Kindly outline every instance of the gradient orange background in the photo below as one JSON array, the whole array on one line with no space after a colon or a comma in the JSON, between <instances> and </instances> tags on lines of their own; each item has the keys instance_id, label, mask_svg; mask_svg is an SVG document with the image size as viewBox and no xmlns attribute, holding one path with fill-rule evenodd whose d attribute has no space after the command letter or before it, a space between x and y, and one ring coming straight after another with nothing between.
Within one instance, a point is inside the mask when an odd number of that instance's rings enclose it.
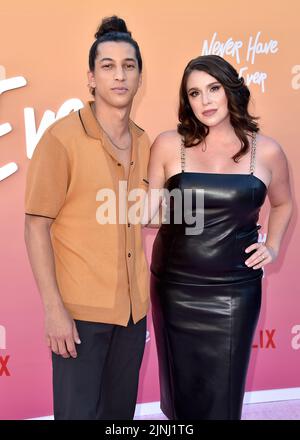
<instances>
[{"instance_id":1,"label":"gradient orange background","mask_svg":"<svg viewBox=\"0 0 300 440\"><path fill-rule=\"evenodd\" d=\"M0 375L0 419L16 419L42 416L52 414L50 356L44 343L42 308L27 259L23 238L23 204L25 177L29 160L26 156L25 132L23 111L25 107L34 107L37 127L46 109L56 112L63 103L70 98L89 99L86 76L88 53L98 24L103 16L118 14L124 18L140 46L144 62L143 86L135 100L132 118L147 131L152 140L161 131L176 127L178 90L183 69L189 60L201 54L204 40L210 40L216 31L220 40L242 40L241 66L231 56L224 57L237 68L247 66L250 72L263 71L268 75L265 92L256 84L249 85L253 98L252 111L260 117L262 132L275 138L285 149L290 164L293 195L300 184L299 119L300 77L299 30L299 1L254 0L248 3L233 0L209 2L190 1L124 1L92 0L80 1L62 0L26 1L0 0L0 39L1 43L0 64L6 69L6 77L23 76L28 81L25 87L3 93L0 97L0 125L8 121L14 129L0 139L0 167L9 162L17 162L19 170L0 183L1 216L0 221L0 260L1 274L0 325L5 326L7 333L6 349L0 349L0 357L10 356L8 364L10 376ZM292 343L294 326L300 326L300 307L298 273L298 250L300 243L297 209L300 197L297 193L295 212L278 260L265 270L263 306L254 344L247 384L247 391L300 387L299 371L300 363L300 337ZM139 402L150 402L159 400L155 346L152 326L150 318L147 325L150 333L142 369ZM279 50L275 55L256 54L254 66L245 60L245 48L251 36L255 37L260 30L262 43L277 39ZM145 240L149 259L155 230L145 232ZM274 338L275 347L266 347L268 339L265 331L275 329ZM266 232L266 205L261 217L262 233Z\"/></svg>"}]
</instances>

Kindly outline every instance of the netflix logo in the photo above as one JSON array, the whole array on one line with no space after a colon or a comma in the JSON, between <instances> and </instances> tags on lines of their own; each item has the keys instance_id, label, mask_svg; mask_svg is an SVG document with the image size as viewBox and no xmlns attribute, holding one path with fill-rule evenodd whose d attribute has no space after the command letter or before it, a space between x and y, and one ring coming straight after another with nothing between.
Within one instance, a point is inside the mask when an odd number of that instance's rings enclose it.
<instances>
[{"instance_id":1,"label":"netflix logo","mask_svg":"<svg viewBox=\"0 0 300 440\"><path fill-rule=\"evenodd\" d=\"M276 338L276 329L264 329L257 332L252 345L252 348L267 349L277 349ZM292 337L290 341L291 347L294 350L300 350L300 324L292 325L291 331Z\"/></svg>"},{"instance_id":2,"label":"netflix logo","mask_svg":"<svg viewBox=\"0 0 300 440\"><path fill-rule=\"evenodd\" d=\"M276 330L274 329L262 329L264 330L259 330L259 331L256 335L256 336L252 345L252 348L269 349L274 349L276 348L275 337Z\"/></svg>"},{"instance_id":3,"label":"netflix logo","mask_svg":"<svg viewBox=\"0 0 300 440\"><path fill-rule=\"evenodd\" d=\"M0 377L6 376L10 376L10 372L8 366L8 364L10 357L9 355L1 355L1 351L0 352ZM6 349L6 329L4 326L0 325L0 350L7 350Z\"/></svg>"}]
</instances>

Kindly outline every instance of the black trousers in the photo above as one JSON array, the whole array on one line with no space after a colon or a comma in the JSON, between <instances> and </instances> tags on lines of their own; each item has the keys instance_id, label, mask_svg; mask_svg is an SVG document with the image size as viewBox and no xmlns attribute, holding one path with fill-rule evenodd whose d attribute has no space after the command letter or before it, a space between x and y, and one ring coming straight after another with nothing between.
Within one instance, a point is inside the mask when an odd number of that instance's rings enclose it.
<instances>
[{"instance_id":1,"label":"black trousers","mask_svg":"<svg viewBox=\"0 0 300 440\"><path fill-rule=\"evenodd\" d=\"M146 317L135 324L131 318L127 327L116 325L75 320L81 343L76 345L77 353L77 358L66 358L52 352L53 380L54 412L54 420L133 420L137 396L139 372L144 351L146 336Z\"/></svg>"}]
</instances>

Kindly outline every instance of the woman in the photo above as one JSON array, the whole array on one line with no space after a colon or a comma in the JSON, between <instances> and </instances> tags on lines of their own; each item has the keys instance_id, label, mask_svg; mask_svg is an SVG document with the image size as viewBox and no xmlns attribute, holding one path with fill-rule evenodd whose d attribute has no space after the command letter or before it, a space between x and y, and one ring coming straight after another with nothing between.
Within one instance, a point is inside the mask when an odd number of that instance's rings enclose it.
<instances>
[{"instance_id":1,"label":"woman","mask_svg":"<svg viewBox=\"0 0 300 440\"><path fill-rule=\"evenodd\" d=\"M169 205L170 221L161 225L153 246L151 269L151 295L153 307L153 316L158 352L162 410L171 419L240 419L247 370L253 336L260 311L262 268L277 257L282 239L290 218L292 209L287 162L281 147L274 140L259 133L257 121L248 113L249 90L234 68L221 57L210 55L193 59L185 69L180 89L179 124L177 130L161 133L152 146L149 167L150 189L181 190L183 204L176 204L172 197ZM271 205L266 244L258 243L258 216L267 194ZM187 233L187 215L203 216L203 230L195 234ZM204 208L196 203L197 191L204 194ZM187 190L192 190L192 204L185 203ZM181 224L174 217L183 208L183 220Z\"/></svg>"}]
</instances>

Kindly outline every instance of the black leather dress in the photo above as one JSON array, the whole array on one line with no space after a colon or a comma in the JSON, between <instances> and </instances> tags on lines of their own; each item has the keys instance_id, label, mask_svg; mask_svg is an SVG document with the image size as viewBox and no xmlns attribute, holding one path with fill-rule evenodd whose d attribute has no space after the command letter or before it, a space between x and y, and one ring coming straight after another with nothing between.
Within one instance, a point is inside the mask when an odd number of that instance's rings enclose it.
<instances>
[{"instance_id":1,"label":"black leather dress","mask_svg":"<svg viewBox=\"0 0 300 440\"><path fill-rule=\"evenodd\" d=\"M197 235L186 235L186 224L176 224L174 220L174 204L169 204L171 222L160 227L154 243L151 266L151 289L152 309L158 354L162 411L172 420L223 420L240 419L247 371L253 337L260 310L262 269L255 270L246 266L245 261L251 254L245 254L245 248L258 241L258 222L259 211L265 199L267 191L266 185L254 173L255 144L252 144L250 174L222 174L191 172L182 172L170 177L164 186L169 190L180 189L184 200L186 189L193 189L194 198L198 189L204 189L204 228L202 233ZM196 216L197 203L191 207L192 214Z\"/></svg>"}]
</instances>

